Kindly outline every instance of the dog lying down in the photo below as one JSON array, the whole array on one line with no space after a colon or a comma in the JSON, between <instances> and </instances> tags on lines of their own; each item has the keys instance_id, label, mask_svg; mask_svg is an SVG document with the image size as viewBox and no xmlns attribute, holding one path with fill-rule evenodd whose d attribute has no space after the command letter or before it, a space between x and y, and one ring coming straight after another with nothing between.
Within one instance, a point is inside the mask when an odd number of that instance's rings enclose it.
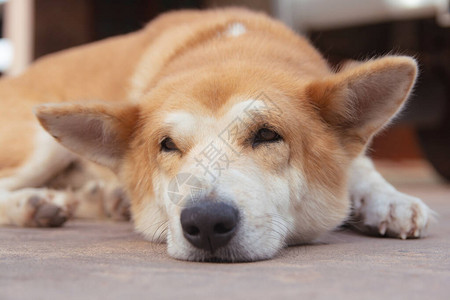
<instances>
[{"instance_id":1,"label":"dog lying down","mask_svg":"<svg viewBox=\"0 0 450 300\"><path fill-rule=\"evenodd\" d=\"M423 237L433 213L420 199L403 194L384 180L364 153L371 138L401 110L413 86L417 72L416 60L402 56L388 56L363 62L335 73L310 43L280 23L264 15L241 9L225 9L208 11L181 11L162 15L140 31L54 54L39 60L20 76L0 80L0 192L0 224L36 227L58 227L70 218L101 218L128 219L130 210L135 229L151 241L166 241L169 255L177 259L200 261L251 261L271 258L283 247L312 241L346 221L361 231L403 239Z\"/></svg>"}]
</instances>

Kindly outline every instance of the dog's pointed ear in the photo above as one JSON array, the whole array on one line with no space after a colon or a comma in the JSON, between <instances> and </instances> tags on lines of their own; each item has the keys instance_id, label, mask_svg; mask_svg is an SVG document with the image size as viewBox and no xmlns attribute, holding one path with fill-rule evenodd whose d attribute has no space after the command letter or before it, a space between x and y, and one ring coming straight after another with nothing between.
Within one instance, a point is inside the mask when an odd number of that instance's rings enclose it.
<instances>
[{"instance_id":1,"label":"dog's pointed ear","mask_svg":"<svg viewBox=\"0 0 450 300\"><path fill-rule=\"evenodd\" d=\"M34 112L42 126L56 139L67 148L84 157L115 170L116 170L128 146L135 127L138 116L138 109L136 105L128 104L89 103L87 104L48 104L40 105L34 108Z\"/></svg>"},{"instance_id":2,"label":"dog's pointed ear","mask_svg":"<svg viewBox=\"0 0 450 300\"><path fill-rule=\"evenodd\" d=\"M366 62L346 68L342 71L327 78L313 82L307 86L306 91L307 96L319 110L321 117L329 124L343 134L347 139L363 146L370 140L372 136L390 121L402 107L412 88L417 74L417 63L411 57L393 56L388 56L383 58Z\"/></svg>"}]
</instances>

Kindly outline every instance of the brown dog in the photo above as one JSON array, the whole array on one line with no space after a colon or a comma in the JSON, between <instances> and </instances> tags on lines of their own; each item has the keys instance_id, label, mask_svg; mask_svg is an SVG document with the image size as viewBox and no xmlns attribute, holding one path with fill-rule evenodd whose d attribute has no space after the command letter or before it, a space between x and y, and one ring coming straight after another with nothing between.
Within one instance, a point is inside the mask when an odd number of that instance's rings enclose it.
<instances>
[{"instance_id":1,"label":"brown dog","mask_svg":"<svg viewBox=\"0 0 450 300\"><path fill-rule=\"evenodd\" d=\"M127 199L120 191L122 186L130 199L132 216L136 229L149 239L167 241L169 255L180 259L242 261L270 258L285 245L307 242L343 223L352 214L360 229L374 229L382 235L405 238L423 236L432 212L421 200L398 192L379 175L363 152L372 137L395 116L405 102L416 78L417 64L412 58L391 56L370 60L335 73L309 43L280 23L260 14L238 9L208 11L183 11L162 15L141 31L55 54L37 61L22 76L0 80L0 145L0 224L24 226L59 226L70 216L127 218ZM36 114L45 131L39 127L32 112L33 106ZM87 161L93 161L114 171L108 171Z\"/></svg>"}]
</instances>

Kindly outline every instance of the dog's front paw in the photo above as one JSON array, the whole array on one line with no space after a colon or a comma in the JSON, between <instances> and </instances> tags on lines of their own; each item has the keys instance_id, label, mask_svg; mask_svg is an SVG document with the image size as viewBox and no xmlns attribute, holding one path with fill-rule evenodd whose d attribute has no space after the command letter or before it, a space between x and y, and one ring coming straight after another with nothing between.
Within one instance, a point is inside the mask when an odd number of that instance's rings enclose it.
<instances>
[{"instance_id":1,"label":"dog's front paw","mask_svg":"<svg viewBox=\"0 0 450 300\"><path fill-rule=\"evenodd\" d=\"M55 203L51 203L51 201L45 197L36 194L28 198L26 204L28 213L24 221L24 226L33 227L60 227L68 220L69 216L69 212L65 209L59 205Z\"/></svg>"},{"instance_id":2,"label":"dog's front paw","mask_svg":"<svg viewBox=\"0 0 450 300\"><path fill-rule=\"evenodd\" d=\"M398 237L402 239L423 237L429 224L434 218L435 214L421 199L404 194L395 190L389 191L373 191L363 194L357 194L352 195L353 205L353 215L355 218L353 225L358 229L364 232L371 233L375 233L383 236Z\"/></svg>"}]
</instances>

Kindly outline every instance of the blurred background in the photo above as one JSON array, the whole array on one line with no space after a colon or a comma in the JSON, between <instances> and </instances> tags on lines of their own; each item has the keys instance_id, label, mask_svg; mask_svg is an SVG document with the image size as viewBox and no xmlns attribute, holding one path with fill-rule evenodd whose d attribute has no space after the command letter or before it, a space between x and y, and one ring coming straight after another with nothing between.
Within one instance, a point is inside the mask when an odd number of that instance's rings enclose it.
<instances>
[{"instance_id":1,"label":"blurred background","mask_svg":"<svg viewBox=\"0 0 450 300\"><path fill-rule=\"evenodd\" d=\"M170 10L186 8L210 8L226 6L242 6L261 11L281 20L296 31L307 36L333 66L350 59L362 60L386 54L401 54L415 56L420 63L421 74L413 96L407 108L394 125L376 137L369 152L377 161L378 166L384 169L384 175L395 182L450 181L450 21L449 0L272 0L250 1L216 0L11 0L0 0L0 71L4 76L19 74L34 60L46 54L112 36L137 30L159 14ZM391 175L390 170L395 170Z\"/></svg>"}]
</instances>

